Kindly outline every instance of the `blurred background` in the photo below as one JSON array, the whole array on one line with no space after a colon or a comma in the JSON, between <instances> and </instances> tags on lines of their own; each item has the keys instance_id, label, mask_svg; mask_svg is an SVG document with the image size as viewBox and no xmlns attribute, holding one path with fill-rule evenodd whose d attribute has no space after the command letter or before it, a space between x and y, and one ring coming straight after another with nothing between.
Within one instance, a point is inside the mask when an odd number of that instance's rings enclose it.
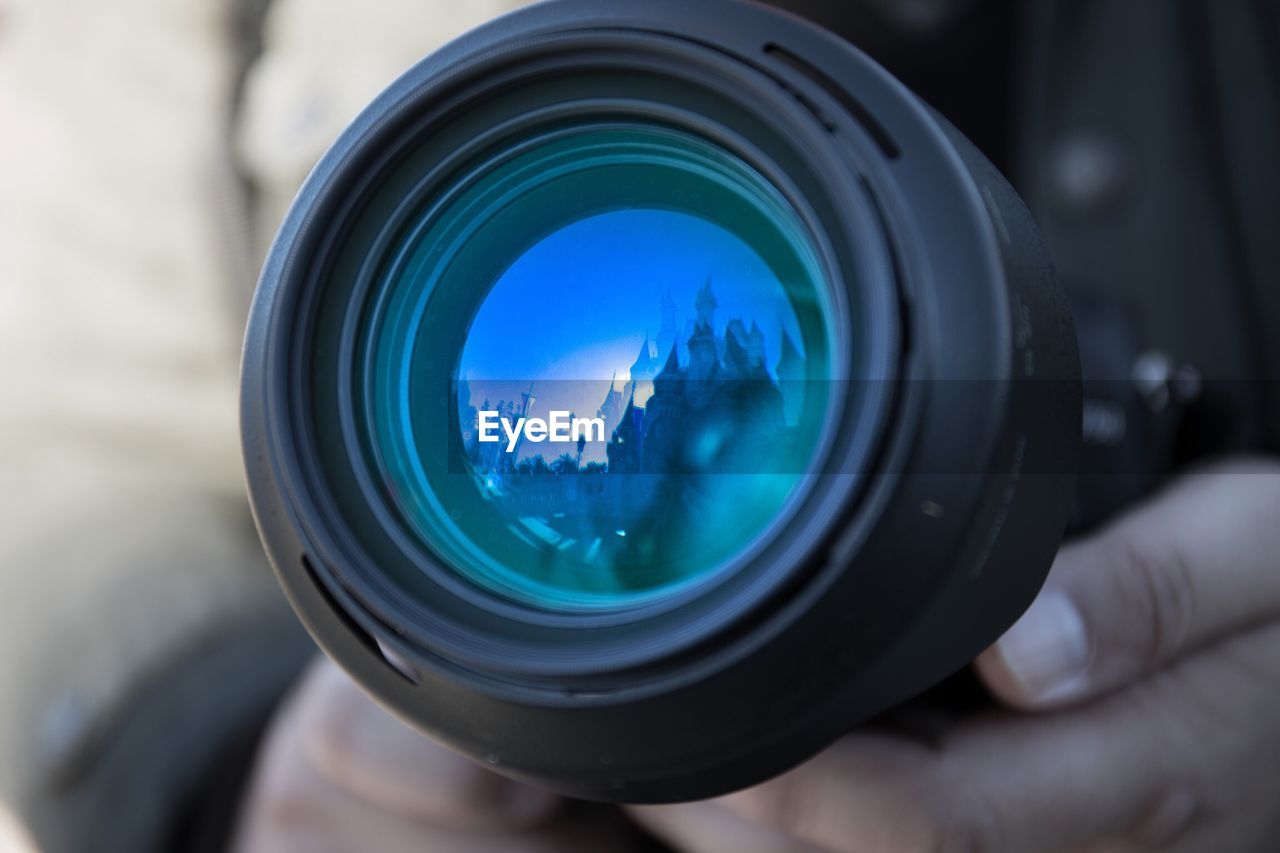
<instances>
[{"instance_id":1,"label":"blurred background","mask_svg":"<svg viewBox=\"0 0 1280 853\"><path fill-rule=\"evenodd\" d=\"M0 852L222 850L258 732L312 648L280 597L257 542L244 494L236 422L238 348L258 262L294 191L325 147L369 99L413 61L452 36L519 4L516 0L187 0L0 0ZM1275 231L1280 194L1275 168L1251 169L1280 150L1276 4L1254 3L1249 14L1222 14L1231 4L1153 0L1015 5L1011 0L799 0L785 5L825 21L875 55L966 132L1017 184L1039 218L1069 282L1198 310L1161 312L1147 338L1188 343L1184 356L1210 375L1247 376L1246 360L1280 347L1259 317L1280 316ZM1207 281L1232 283L1221 298L1201 299Z\"/></svg>"},{"instance_id":2,"label":"blurred background","mask_svg":"<svg viewBox=\"0 0 1280 853\"><path fill-rule=\"evenodd\" d=\"M259 726L311 648L282 601L258 544L244 496L237 430L237 371L242 330L259 258L296 187L331 139L380 88L429 49L515 3L332 2L325 0L170 2L166 0L2 0L0 24L0 800L21 816L46 851L217 849ZM0 851L23 850L15 823L5 817L0 828Z\"/></svg>"}]
</instances>

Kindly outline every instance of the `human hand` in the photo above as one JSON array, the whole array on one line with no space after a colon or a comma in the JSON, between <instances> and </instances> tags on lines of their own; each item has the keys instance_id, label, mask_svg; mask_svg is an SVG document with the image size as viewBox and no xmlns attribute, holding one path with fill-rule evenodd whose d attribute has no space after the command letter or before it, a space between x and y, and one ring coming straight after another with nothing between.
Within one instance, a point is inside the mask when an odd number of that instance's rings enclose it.
<instances>
[{"instance_id":1,"label":"human hand","mask_svg":"<svg viewBox=\"0 0 1280 853\"><path fill-rule=\"evenodd\" d=\"M1012 851L1273 851L1280 839L1280 464L1244 459L1191 475L1096 536L1063 548L1044 589L1026 615L977 662L978 673L1007 708L964 721L932 745L868 731L851 734L809 763L757 788L710 802L628 810L641 823L685 853L792 851Z\"/></svg>"},{"instance_id":2,"label":"human hand","mask_svg":"<svg viewBox=\"0 0 1280 853\"><path fill-rule=\"evenodd\" d=\"M598 809L568 814L560 797L536 788L515 783L437 745L405 726L365 696L345 674L327 660L317 662L274 722L245 809L235 850L239 853L523 853L591 853L624 849L630 837L626 821L618 812Z\"/></svg>"}]
</instances>

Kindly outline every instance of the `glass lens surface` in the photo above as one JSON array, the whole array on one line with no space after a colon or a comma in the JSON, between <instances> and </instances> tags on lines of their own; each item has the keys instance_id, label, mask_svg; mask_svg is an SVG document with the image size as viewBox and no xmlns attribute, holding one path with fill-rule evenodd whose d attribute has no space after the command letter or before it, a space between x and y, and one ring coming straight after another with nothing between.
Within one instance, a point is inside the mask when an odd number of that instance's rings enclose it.
<instances>
[{"instance_id":1,"label":"glass lens surface","mask_svg":"<svg viewBox=\"0 0 1280 853\"><path fill-rule=\"evenodd\" d=\"M521 604L552 611L595 611L643 605L720 578L758 547L804 487L825 428L832 363L828 289L807 232L782 195L745 161L698 137L658 127L611 125L576 128L505 152L472 170L446 199L423 213L386 276L369 323L362 387L369 441L384 488L412 533L464 582Z\"/></svg>"}]
</instances>

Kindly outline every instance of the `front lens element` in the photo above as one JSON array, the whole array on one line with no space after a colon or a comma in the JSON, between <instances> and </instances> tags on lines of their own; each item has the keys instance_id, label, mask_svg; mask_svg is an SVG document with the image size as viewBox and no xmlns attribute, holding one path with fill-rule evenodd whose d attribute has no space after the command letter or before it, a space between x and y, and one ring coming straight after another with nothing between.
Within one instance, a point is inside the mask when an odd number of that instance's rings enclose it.
<instances>
[{"instance_id":1,"label":"front lens element","mask_svg":"<svg viewBox=\"0 0 1280 853\"><path fill-rule=\"evenodd\" d=\"M833 362L828 291L811 237L781 193L744 160L697 136L652 125L612 124L563 129L496 153L468 170L416 217L384 277L368 319L360 384L369 448L388 495L408 529L449 568L472 585L525 605L552 611L595 611L643 605L716 579L749 554L802 491L824 432Z\"/></svg>"}]
</instances>

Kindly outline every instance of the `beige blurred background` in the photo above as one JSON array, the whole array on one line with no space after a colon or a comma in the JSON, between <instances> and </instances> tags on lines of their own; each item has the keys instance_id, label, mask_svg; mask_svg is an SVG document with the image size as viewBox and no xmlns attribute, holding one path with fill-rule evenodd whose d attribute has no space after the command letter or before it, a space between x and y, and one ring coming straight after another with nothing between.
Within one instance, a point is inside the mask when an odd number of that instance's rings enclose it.
<instances>
[{"instance_id":1,"label":"beige blurred background","mask_svg":"<svg viewBox=\"0 0 1280 853\"><path fill-rule=\"evenodd\" d=\"M246 635L284 610L257 544L244 500L236 420L239 337L258 259L300 181L331 139L382 86L435 45L517 4L514 0L366 0L358 4L329 0L0 0L0 798L32 825L46 850L115 849L106 826L100 843L83 844L73 824L95 814L93 776L133 718L173 720L174 732L154 730L154 750L177 750L208 702L235 703L240 684L221 684L208 698L155 717L134 713L134 702L174 671L195 672L193 661L229 634ZM19 826L0 807L0 853L30 849ZM138 813L158 811L166 790L131 792ZM59 810L74 800L76 817L63 819ZM182 772L175 755L165 773Z\"/></svg>"}]
</instances>

